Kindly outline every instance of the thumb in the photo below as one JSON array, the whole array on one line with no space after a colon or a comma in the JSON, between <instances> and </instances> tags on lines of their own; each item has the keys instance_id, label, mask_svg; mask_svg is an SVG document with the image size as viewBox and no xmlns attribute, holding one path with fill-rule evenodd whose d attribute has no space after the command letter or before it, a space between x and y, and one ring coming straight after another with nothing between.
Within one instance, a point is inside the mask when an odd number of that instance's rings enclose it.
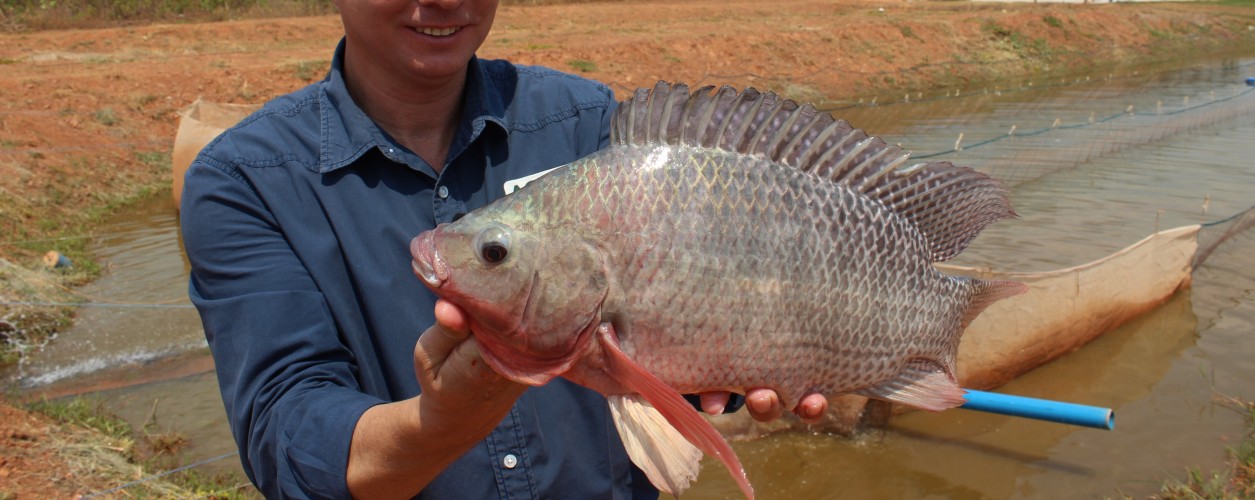
<instances>
[{"instance_id":1,"label":"thumb","mask_svg":"<svg viewBox=\"0 0 1255 500\"><path fill-rule=\"evenodd\" d=\"M468 321L464 312L454 305L443 300L439 300L435 307L436 324L431 327L419 337L414 353L416 369L420 378L430 380L435 379L435 374L457 347L467 340L470 333Z\"/></svg>"}]
</instances>

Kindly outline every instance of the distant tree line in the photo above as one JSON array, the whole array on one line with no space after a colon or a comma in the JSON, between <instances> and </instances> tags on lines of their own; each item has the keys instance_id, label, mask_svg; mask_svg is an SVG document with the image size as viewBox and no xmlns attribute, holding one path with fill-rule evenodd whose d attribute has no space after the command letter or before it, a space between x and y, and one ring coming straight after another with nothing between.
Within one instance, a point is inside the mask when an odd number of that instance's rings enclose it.
<instances>
[{"instance_id":1,"label":"distant tree line","mask_svg":"<svg viewBox=\"0 0 1255 500\"><path fill-rule=\"evenodd\" d=\"M0 24L6 30L26 30L86 28L159 22L198 22L257 17L278 17L326 14L336 12L332 0L0 0Z\"/></svg>"}]
</instances>

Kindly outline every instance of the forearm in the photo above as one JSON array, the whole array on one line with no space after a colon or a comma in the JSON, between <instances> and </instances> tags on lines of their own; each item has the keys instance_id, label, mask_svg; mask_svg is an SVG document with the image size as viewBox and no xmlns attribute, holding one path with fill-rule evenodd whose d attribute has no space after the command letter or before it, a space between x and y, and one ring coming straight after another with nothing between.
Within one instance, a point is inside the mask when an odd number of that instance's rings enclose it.
<instances>
[{"instance_id":1,"label":"forearm","mask_svg":"<svg viewBox=\"0 0 1255 500\"><path fill-rule=\"evenodd\" d=\"M365 412L355 426L347 469L347 480L350 492L357 498L410 498L420 491L450 464L473 446L482 436L456 435L452 433L431 432L423 427L420 416L421 396L399 402L376 405Z\"/></svg>"},{"instance_id":2,"label":"forearm","mask_svg":"<svg viewBox=\"0 0 1255 500\"><path fill-rule=\"evenodd\" d=\"M508 404L490 404L467 415L443 415L433 411L423 412L423 396L397 402L377 405L365 411L355 427L348 461L347 480L350 491L355 498L410 498L418 493L452 463L484 439L503 418L510 408Z\"/></svg>"},{"instance_id":3,"label":"forearm","mask_svg":"<svg viewBox=\"0 0 1255 500\"><path fill-rule=\"evenodd\" d=\"M451 464L482 440L501 422L527 387L504 379L490 369L480 356L475 341L468 341L469 331L464 316L451 305L439 303L436 308L437 324L421 335L415 350L416 374L423 389L421 396L397 402L377 405L367 410L357 422L351 442L347 472L348 487L353 496L361 498L409 498L418 493Z\"/></svg>"}]
</instances>

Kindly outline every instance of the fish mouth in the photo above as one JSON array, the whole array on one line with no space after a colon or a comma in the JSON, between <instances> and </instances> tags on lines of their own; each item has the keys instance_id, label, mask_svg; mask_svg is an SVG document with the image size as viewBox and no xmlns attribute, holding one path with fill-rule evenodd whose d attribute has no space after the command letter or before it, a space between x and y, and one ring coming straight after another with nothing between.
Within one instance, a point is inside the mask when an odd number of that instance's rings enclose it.
<instances>
[{"instance_id":1,"label":"fish mouth","mask_svg":"<svg viewBox=\"0 0 1255 500\"><path fill-rule=\"evenodd\" d=\"M441 287L449 277L448 268L445 262L436 251L434 240L435 232L439 227L434 230L425 231L411 241L410 250L413 259L411 266L416 276L423 280L426 285L433 289Z\"/></svg>"}]
</instances>

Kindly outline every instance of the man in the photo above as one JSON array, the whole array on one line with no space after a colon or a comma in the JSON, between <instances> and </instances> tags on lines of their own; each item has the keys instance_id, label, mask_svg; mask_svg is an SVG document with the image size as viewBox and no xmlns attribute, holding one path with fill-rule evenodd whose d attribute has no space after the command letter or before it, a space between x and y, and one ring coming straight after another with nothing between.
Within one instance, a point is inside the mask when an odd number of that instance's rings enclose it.
<instances>
[{"instance_id":1,"label":"man","mask_svg":"<svg viewBox=\"0 0 1255 500\"><path fill-rule=\"evenodd\" d=\"M338 0L345 31L326 80L273 101L207 146L187 172L181 212L186 249L192 264L190 294L202 316L232 428L248 477L269 497L455 497L655 497L658 493L628 460L600 395L562 379L534 389L512 383L488 369L469 337L464 314L451 304L440 302L409 272L408 240L415 235L505 195L504 183L581 158L605 146L615 101L606 86L546 69L475 59L495 16L496 1ZM751 393L748 405L757 419L776 418L782 411L774 392L762 390ZM702 408L720 412L728 394L702 394ZM813 418L823 414L823 398L807 398L802 414Z\"/></svg>"}]
</instances>

